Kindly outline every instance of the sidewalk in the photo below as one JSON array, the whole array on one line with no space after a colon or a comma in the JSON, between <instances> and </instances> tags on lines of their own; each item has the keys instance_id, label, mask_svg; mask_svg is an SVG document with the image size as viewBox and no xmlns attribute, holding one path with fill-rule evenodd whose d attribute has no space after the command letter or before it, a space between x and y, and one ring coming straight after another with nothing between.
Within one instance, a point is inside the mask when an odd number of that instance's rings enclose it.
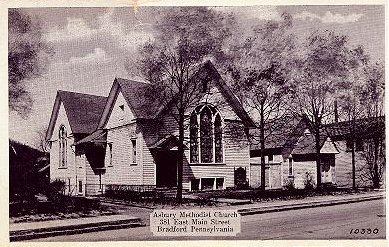
<instances>
[{"instance_id":1,"label":"sidewalk","mask_svg":"<svg viewBox=\"0 0 389 247\"><path fill-rule=\"evenodd\" d=\"M370 192L362 194L341 195L333 196L325 196L309 197L302 199L297 199L284 201L264 202L259 202L250 204L242 205L237 205L228 207L232 209L237 209L240 214L243 215L257 214L298 209L307 208L327 206L342 204L352 203L370 200L376 200L380 199L384 201L385 196L385 192L381 192Z\"/></svg>"},{"instance_id":2,"label":"sidewalk","mask_svg":"<svg viewBox=\"0 0 389 247\"><path fill-rule=\"evenodd\" d=\"M110 215L108 216L103 216L72 219L58 220L35 222L13 223L9 225L10 229L10 240L14 241L45 237L52 236L72 234L96 231L98 231L143 226L144 224L139 217L134 217L126 215Z\"/></svg>"}]
</instances>

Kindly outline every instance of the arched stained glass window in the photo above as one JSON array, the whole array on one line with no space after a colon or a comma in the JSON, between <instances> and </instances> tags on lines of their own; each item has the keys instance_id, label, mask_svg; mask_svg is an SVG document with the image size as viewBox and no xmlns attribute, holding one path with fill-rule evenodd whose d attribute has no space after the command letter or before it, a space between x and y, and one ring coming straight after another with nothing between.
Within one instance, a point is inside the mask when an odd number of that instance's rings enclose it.
<instances>
[{"instance_id":1,"label":"arched stained glass window","mask_svg":"<svg viewBox=\"0 0 389 247\"><path fill-rule=\"evenodd\" d=\"M67 136L66 129L64 125L61 125L59 129L59 166L62 167L66 167L67 159Z\"/></svg>"},{"instance_id":2,"label":"arched stained glass window","mask_svg":"<svg viewBox=\"0 0 389 247\"><path fill-rule=\"evenodd\" d=\"M223 144L222 125L223 121L221 117L219 112L213 107L209 105L199 105L193 112L190 119L190 163L223 163Z\"/></svg>"},{"instance_id":3,"label":"arched stained glass window","mask_svg":"<svg viewBox=\"0 0 389 247\"><path fill-rule=\"evenodd\" d=\"M209 163L213 162L213 142L212 117L212 113L208 107L204 107L200 114L200 142L201 162L204 163Z\"/></svg>"},{"instance_id":4,"label":"arched stained glass window","mask_svg":"<svg viewBox=\"0 0 389 247\"><path fill-rule=\"evenodd\" d=\"M197 163L199 162L198 145L198 125L197 116L196 114L192 114L190 121L190 159L191 163Z\"/></svg>"},{"instance_id":5,"label":"arched stained glass window","mask_svg":"<svg viewBox=\"0 0 389 247\"><path fill-rule=\"evenodd\" d=\"M215 144L215 163L220 163L223 161L223 157L222 138L222 129L221 118L219 114L217 114L215 118L214 125Z\"/></svg>"}]
</instances>

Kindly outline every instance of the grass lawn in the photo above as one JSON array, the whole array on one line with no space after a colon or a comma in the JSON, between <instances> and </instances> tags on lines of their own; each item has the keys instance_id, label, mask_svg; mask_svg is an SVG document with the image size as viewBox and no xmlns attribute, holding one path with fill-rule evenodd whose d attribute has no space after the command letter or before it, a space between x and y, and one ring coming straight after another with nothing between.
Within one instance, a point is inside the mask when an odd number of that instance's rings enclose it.
<instances>
[{"instance_id":1,"label":"grass lawn","mask_svg":"<svg viewBox=\"0 0 389 247\"><path fill-rule=\"evenodd\" d=\"M111 215L116 213L110 207L104 206L97 200L82 197L60 196L56 200L50 201L41 201L32 199L10 202L10 223L41 221L76 218L91 217L105 215Z\"/></svg>"},{"instance_id":2,"label":"grass lawn","mask_svg":"<svg viewBox=\"0 0 389 247\"><path fill-rule=\"evenodd\" d=\"M245 190L230 190L210 191L192 192L191 194L195 196L210 198L210 199L217 200L217 198L225 198L246 200L250 200L253 202L267 201L280 200L284 200L301 199L309 197L320 196L339 195L361 193L368 191L369 190L363 189L356 191L351 190L353 189L335 188L325 188L327 189L315 190L296 189L288 190L270 190L262 191L257 189Z\"/></svg>"}]
</instances>

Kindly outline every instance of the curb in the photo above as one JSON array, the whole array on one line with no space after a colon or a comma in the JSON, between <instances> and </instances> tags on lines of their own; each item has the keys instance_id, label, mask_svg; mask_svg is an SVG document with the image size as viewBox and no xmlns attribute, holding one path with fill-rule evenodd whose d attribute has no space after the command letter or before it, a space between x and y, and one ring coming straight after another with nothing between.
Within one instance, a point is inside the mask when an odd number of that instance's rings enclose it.
<instances>
[{"instance_id":1,"label":"curb","mask_svg":"<svg viewBox=\"0 0 389 247\"><path fill-rule=\"evenodd\" d=\"M321 201L317 202L311 202L289 205L284 206L286 205L273 206L258 208L238 209L238 213L242 215L264 214L265 213L284 211L301 209L308 208L320 207L336 205L352 203L381 199L385 198L384 195L376 195L378 196L373 196L361 198L341 199L326 202Z\"/></svg>"},{"instance_id":2,"label":"curb","mask_svg":"<svg viewBox=\"0 0 389 247\"><path fill-rule=\"evenodd\" d=\"M18 241L39 238L49 237L53 236L66 235L77 234L91 232L99 231L112 230L126 228L141 227L145 225L139 217L134 219L125 219L121 220L90 223L68 226L62 226L54 227L42 228L27 230L10 231L10 241Z\"/></svg>"}]
</instances>

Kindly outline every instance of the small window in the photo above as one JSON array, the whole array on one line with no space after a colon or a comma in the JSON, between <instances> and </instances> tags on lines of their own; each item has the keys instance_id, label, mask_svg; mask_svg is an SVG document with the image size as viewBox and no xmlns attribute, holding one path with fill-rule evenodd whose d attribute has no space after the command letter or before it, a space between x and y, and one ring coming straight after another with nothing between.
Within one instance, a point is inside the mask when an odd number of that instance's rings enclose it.
<instances>
[{"instance_id":1,"label":"small window","mask_svg":"<svg viewBox=\"0 0 389 247\"><path fill-rule=\"evenodd\" d=\"M289 176L293 176L293 162L292 158L289 158Z\"/></svg>"},{"instance_id":2,"label":"small window","mask_svg":"<svg viewBox=\"0 0 389 247\"><path fill-rule=\"evenodd\" d=\"M268 158L268 162L273 162L273 155L269 155Z\"/></svg>"},{"instance_id":3,"label":"small window","mask_svg":"<svg viewBox=\"0 0 389 247\"><path fill-rule=\"evenodd\" d=\"M78 183L78 191L79 193L83 193L83 185L82 180L79 180Z\"/></svg>"},{"instance_id":4,"label":"small window","mask_svg":"<svg viewBox=\"0 0 389 247\"><path fill-rule=\"evenodd\" d=\"M137 149L136 140L131 140L132 146L132 163L135 164L137 163Z\"/></svg>"},{"instance_id":5,"label":"small window","mask_svg":"<svg viewBox=\"0 0 389 247\"><path fill-rule=\"evenodd\" d=\"M124 118L125 113L124 110L124 103L123 105L119 105L120 110L121 109L120 113L120 117L119 120L123 120Z\"/></svg>"}]
</instances>

